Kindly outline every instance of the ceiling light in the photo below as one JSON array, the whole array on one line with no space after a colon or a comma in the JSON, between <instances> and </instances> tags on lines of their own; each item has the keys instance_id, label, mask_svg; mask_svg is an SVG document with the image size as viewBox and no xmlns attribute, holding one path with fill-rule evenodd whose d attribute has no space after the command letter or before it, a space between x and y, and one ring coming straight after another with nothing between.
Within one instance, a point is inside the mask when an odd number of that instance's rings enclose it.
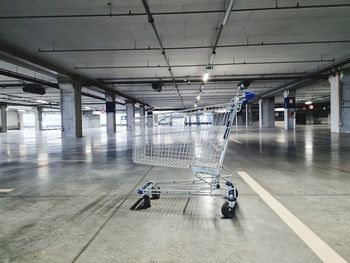
<instances>
[{"instance_id":1,"label":"ceiling light","mask_svg":"<svg viewBox=\"0 0 350 263\"><path fill-rule=\"evenodd\" d=\"M84 109L87 110L91 110L91 107L89 107L85 106Z\"/></svg>"},{"instance_id":2,"label":"ceiling light","mask_svg":"<svg viewBox=\"0 0 350 263\"><path fill-rule=\"evenodd\" d=\"M305 105L309 105L312 104L312 101L307 101L306 100Z\"/></svg>"},{"instance_id":3,"label":"ceiling light","mask_svg":"<svg viewBox=\"0 0 350 263\"><path fill-rule=\"evenodd\" d=\"M21 109L16 110L19 112L25 112L27 110Z\"/></svg>"},{"instance_id":4,"label":"ceiling light","mask_svg":"<svg viewBox=\"0 0 350 263\"><path fill-rule=\"evenodd\" d=\"M199 101L201 97L200 94L197 96L197 100Z\"/></svg>"},{"instance_id":5,"label":"ceiling light","mask_svg":"<svg viewBox=\"0 0 350 263\"><path fill-rule=\"evenodd\" d=\"M225 12L225 14L222 22L222 26L226 26L228 20L233 6L235 1L236 0L230 0L230 1Z\"/></svg>"},{"instance_id":6,"label":"ceiling light","mask_svg":"<svg viewBox=\"0 0 350 263\"><path fill-rule=\"evenodd\" d=\"M203 82L207 82L209 78L209 74L207 71L203 76Z\"/></svg>"},{"instance_id":7,"label":"ceiling light","mask_svg":"<svg viewBox=\"0 0 350 263\"><path fill-rule=\"evenodd\" d=\"M36 100L37 103L48 104L48 102L44 100Z\"/></svg>"},{"instance_id":8,"label":"ceiling light","mask_svg":"<svg viewBox=\"0 0 350 263\"><path fill-rule=\"evenodd\" d=\"M197 107L197 103L196 104L195 102L194 107Z\"/></svg>"}]
</instances>

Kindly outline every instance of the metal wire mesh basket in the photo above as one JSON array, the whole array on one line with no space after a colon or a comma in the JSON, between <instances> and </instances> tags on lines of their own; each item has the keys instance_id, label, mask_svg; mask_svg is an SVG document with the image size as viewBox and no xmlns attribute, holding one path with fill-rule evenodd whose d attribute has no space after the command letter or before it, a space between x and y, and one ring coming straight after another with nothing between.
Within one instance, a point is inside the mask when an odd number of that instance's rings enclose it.
<instances>
[{"instance_id":1,"label":"metal wire mesh basket","mask_svg":"<svg viewBox=\"0 0 350 263\"><path fill-rule=\"evenodd\" d=\"M180 189L177 186L175 190L166 187L166 191L158 189L156 192L157 195L162 192L173 193L206 193L209 191L211 195L213 191L220 188L220 182L224 181L231 192L228 192L228 197L231 196L233 201L229 204L233 207L233 203L236 199L236 191L234 185L228 180L224 178L220 178L220 174L223 164L228 140L235 116L240 110L244 102L255 95L249 92L245 92L243 95L233 98L229 103L225 104L172 112L166 112L140 118L137 122L140 124L140 128L135 130L133 146L133 162L141 164L180 168L190 168L199 181L191 180L187 182L192 185L198 183L206 183L206 188ZM150 181L144 187L140 188L138 192L144 196L153 195L155 187L159 186L160 182ZM173 180L167 181L162 181L163 186L168 182L174 185L178 184ZM186 182L181 181L180 184L183 188Z\"/></svg>"}]
</instances>

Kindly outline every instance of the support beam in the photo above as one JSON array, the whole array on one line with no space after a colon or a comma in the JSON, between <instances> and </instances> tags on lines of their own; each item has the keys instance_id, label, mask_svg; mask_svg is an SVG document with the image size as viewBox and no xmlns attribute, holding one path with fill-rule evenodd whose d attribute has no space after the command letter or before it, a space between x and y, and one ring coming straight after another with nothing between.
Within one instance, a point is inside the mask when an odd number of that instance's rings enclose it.
<instances>
[{"instance_id":1,"label":"support beam","mask_svg":"<svg viewBox=\"0 0 350 263\"><path fill-rule=\"evenodd\" d=\"M262 128L271 128L275 127L275 98L273 97L269 97L271 98L265 98L259 99L259 127Z\"/></svg>"},{"instance_id":2,"label":"support beam","mask_svg":"<svg viewBox=\"0 0 350 263\"><path fill-rule=\"evenodd\" d=\"M35 124L35 130L38 131L42 131L42 129L43 109L40 107L36 107L38 108L34 108Z\"/></svg>"},{"instance_id":3,"label":"support beam","mask_svg":"<svg viewBox=\"0 0 350 263\"><path fill-rule=\"evenodd\" d=\"M1 127L0 132L5 133L3 132L7 132L7 111L6 113L7 105L5 104L0 104L1 114Z\"/></svg>"},{"instance_id":4,"label":"support beam","mask_svg":"<svg viewBox=\"0 0 350 263\"><path fill-rule=\"evenodd\" d=\"M62 133L63 137L72 137L78 138L82 137L82 120L81 97L81 89L82 87L80 82L76 80L72 81L62 80L59 81L60 93L60 105L62 120Z\"/></svg>"},{"instance_id":5,"label":"support beam","mask_svg":"<svg viewBox=\"0 0 350 263\"><path fill-rule=\"evenodd\" d=\"M284 129L289 130L294 130L296 126L296 118L295 109L291 108L286 108L285 106L284 113ZM284 99L289 99L294 98L295 100L296 91L294 90L285 90L283 93Z\"/></svg>"},{"instance_id":6,"label":"support beam","mask_svg":"<svg viewBox=\"0 0 350 263\"><path fill-rule=\"evenodd\" d=\"M338 72L329 78L329 80L331 87L331 132L336 133L350 133L350 74L348 73L345 74Z\"/></svg>"},{"instance_id":7,"label":"support beam","mask_svg":"<svg viewBox=\"0 0 350 263\"><path fill-rule=\"evenodd\" d=\"M116 111L115 113L116 105L116 98L115 94L110 93L106 93L106 129L108 135L111 135L116 133Z\"/></svg>"},{"instance_id":8,"label":"support beam","mask_svg":"<svg viewBox=\"0 0 350 263\"><path fill-rule=\"evenodd\" d=\"M127 125L127 129L130 130L134 130L135 126L135 106L133 102L129 101L127 101L126 104L126 111Z\"/></svg>"}]
</instances>

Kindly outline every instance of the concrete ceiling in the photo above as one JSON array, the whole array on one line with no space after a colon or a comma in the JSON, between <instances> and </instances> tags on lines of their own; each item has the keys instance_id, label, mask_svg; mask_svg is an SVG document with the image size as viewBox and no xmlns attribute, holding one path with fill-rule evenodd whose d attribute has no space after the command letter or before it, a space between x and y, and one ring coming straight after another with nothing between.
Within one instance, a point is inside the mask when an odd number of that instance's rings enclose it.
<instances>
[{"instance_id":1,"label":"concrete ceiling","mask_svg":"<svg viewBox=\"0 0 350 263\"><path fill-rule=\"evenodd\" d=\"M169 78L169 73L166 67L146 67L150 66L166 66L160 50L92 51L90 49L121 49L159 47L146 15L124 15L130 14L145 13L141 0L97 1L68 0L34 1L19 0L15 1L0 1L0 43L61 68L74 74L92 79L122 79L130 82L139 79L150 79ZM234 47L218 48L210 78L212 80L217 76L228 76L258 74L304 73L331 63L333 59L337 60L349 55L350 41L350 32L348 28L350 21L350 6L313 8L282 9L259 11L235 11L235 10L255 8L274 8L276 4L275 0L236 0L230 18L219 39L219 46L223 45L285 42L349 40L348 42L336 43ZM156 27L166 48L197 47L213 45L223 14L214 10L224 10L225 0L186 0L181 1L161 0L150 0L149 4L152 13L164 12L209 11L205 13L154 15ZM212 48L194 48L177 50L166 49L174 75L179 78L178 89L186 107L192 107L199 92L201 83L187 83L187 79L205 74ZM182 104L174 85L168 84L163 86L163 91L159 93L153 91L150 84L115 84L113 88L158 108L181 108ZM199 105L207 105L227 102L235 93L238 81L210 82L205 84ZM297 98L303 99L329 96L329 88L326 82L317 82L314 86L299 91ZM294 7L298 2L300 6L350 4L347 0L340 1L312 0L305 1L277 0L278 7ZM258 94L282 84L288 80L258 80L253 82L250 88ZM17 70L14 66L1 63L2 68ZM57 103L59 98L53 96L47 99ZM51 81L50 76L35 75ZM8 87L5 91L0 87L0 93L11 92ZM67 50L81 50L72 52L56 52ZM58 93L48 89L48 95ZM12 94L17 94L19 90L14 88ZM231 65L214 65L236 63ZM110 17L109 12L116 15Z\"/></svg>"}]
</instances>

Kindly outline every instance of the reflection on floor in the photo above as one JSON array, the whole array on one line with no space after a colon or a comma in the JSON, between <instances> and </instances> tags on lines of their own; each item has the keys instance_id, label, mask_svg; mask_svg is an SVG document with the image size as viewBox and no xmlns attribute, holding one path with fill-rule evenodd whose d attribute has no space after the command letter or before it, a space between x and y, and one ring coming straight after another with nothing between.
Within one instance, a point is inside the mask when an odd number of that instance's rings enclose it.
<instances>
[{"instance_id":1,"label":"reflection on floor","mask_svg":"<svg viewBox=\"0 0 350 263\"><path fill-rule=\"evenodd\" d=\"M46 131L39 134L11 130L6 134L0 134L0 189L16 189L11 192L0 192L0 262L180 262L282 262L320 262L319 258L299 239L238 175L233 175L240 193L235 220L225 220L221 218L220 208L224 200L218 197L180 197L172 198L164 197L153 201L150 209L139 211L129 210L138 198L135 191L139 185L151 179L186 179L192 176L191 171L132 164L131 158L131 140L127 140L125 130L118 130L116 136L108 137L103 129L85 131L85 138L61 140L60 131ZM295 132L287 132L281 129L249 129L241 128L233 130L225 161L225 167L233 171L246 171L281 203L345 259L350 261L350 171L350 135L330 134L328 127L301 127Z\"/></svg>"}]
</instances>

